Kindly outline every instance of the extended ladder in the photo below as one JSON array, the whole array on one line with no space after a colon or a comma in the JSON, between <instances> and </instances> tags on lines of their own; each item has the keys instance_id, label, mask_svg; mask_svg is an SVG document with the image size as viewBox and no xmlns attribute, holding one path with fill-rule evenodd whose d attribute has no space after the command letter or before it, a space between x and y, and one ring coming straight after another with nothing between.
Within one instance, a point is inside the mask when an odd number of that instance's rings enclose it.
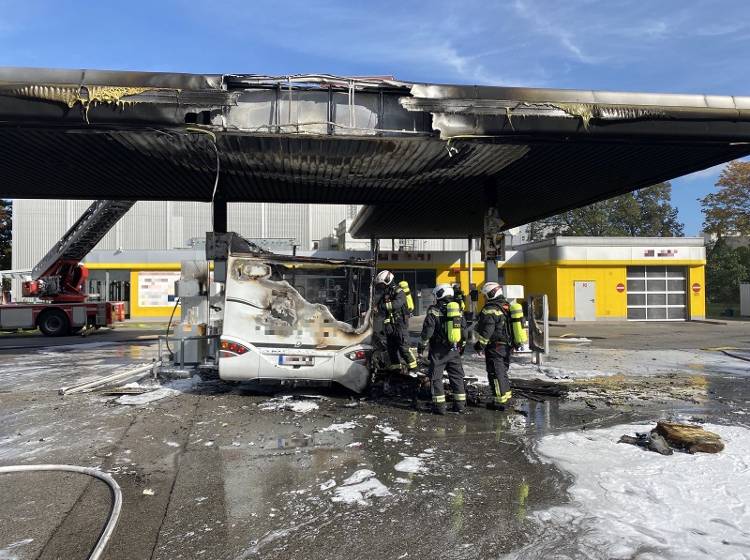
<instances>
[{"instance_id":1,"label":"extended ladder","mask_svg":"<svg viewBox=\"0 0 750 560\"><path fill-rule=\"evenodd\" d=\"M135 201L124 201L98 200L91 205L52 248L36 265L32 270L32 278L36 280L43 277L56 268L61 261L72 261L79 262L93 249L118 221L134 205Z\"/></svg>"}]
</instances>

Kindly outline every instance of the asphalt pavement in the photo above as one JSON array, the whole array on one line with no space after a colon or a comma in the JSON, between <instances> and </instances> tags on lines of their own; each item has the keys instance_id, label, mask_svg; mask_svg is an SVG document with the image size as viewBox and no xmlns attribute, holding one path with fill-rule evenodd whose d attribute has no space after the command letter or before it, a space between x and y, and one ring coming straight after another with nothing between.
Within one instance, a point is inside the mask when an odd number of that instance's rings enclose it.
<instances>
[{"instance_id":1,"label":"asphalt pavement","mask_svg":"<svg viewBox=\"0 0 750 560\"><path fill-rule=\"evenodd\" d=\"M151 328L104 331L83 339L77 337L0 353L0 465L62 463L98 467L112 474L123 489L125 506L105 557L109 559L378 558L497 558L535 540L537 527L528 514L565 502L570 479L554 466L536 459L535 445L544 435L654 419L678 409L681 414L712 415L715 405L654 401L640 407L593 405L571 399L519 400L515 409L502 413L471 407L466 415L437 416L411 409L407 400L396 395L372 400L337 391L264 396L243 385L228 384L214 378L183 382L166 398L138 406L118 404L118 396L94 393L59 396L58 387L98 377L132 363L152 360L157 352ZM86 558L104 523L111 501L105 484L76 474L0 474L0 558ZM750 332L735 324L715 325L689 323L667 328L651 324L556 327L553 335L590 336L594 345L723 346L750 347ZM718 394L731 394L734 381L728 377ZM2 337L0 345L17 345L20 337Z\"/></svg>"}]
</instances>

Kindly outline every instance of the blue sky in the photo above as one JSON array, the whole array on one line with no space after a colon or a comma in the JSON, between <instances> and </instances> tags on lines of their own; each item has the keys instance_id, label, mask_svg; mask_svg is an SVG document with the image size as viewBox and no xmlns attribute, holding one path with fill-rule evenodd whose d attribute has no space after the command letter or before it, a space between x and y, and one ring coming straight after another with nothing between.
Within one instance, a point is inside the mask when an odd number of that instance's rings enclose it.
<instances>
[{"instance_id":1,"label":"blue sky","mask_svg":"<svg viewBox=\"0 0 750 560\"><path fill-rule=\"evenodd\" d=\"M377 2L340 1L186 0L95 2L24 0L0 0L0 66L72 67L221 73L230 72L280 75L308 72L322 72L343 75L392 75L405 80L594 89L750 95L750 0L648 0L559 0L459 1L436 0L419 2L382 0ZM715 168L673 181L673 198L689 235L698 233L702 217L696 199L711 191L721 168Z\"/></svg>"}]
</instances>

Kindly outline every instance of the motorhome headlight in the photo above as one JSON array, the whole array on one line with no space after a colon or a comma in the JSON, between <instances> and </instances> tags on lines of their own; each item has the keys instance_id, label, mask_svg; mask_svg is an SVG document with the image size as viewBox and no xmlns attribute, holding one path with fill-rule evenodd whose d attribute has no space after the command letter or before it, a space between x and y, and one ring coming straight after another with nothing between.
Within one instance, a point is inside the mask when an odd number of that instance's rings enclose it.
<instances>
[{"instance_id":1,"label":"motorhome headlight","mask_svg":"<svg viewBox=\"0 0 750 560\"><path fill-rule=\"evenodd\" d=\"M226 358L241 355L246 353L250 350L245 346L236 342L225 340L221 340L220 344L221 356Z\"/></svg>"}]
</instances>

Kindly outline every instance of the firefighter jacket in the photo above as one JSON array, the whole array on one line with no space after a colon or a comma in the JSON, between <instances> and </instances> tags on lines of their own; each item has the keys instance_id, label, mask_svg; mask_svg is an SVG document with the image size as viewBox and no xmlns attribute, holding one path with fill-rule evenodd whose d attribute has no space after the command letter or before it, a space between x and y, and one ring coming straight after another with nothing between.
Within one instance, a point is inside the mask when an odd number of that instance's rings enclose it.
<instances>
[{"instance_id":1,"label":"firefighter jacket","mask_svg":"<svg viewBox=\"0 0 750 560\"><path fill-rule=\"evenodd\" d=\"M507 345L511 345L513 341L510 330L508 301L503 298L499 298L488 302L481 311L479 318L477 329L478 343L483 348L490 344L498 342Z\"/></svg>"},{"instance_id":2,"label":"firefighter jacket","mask_svg":"<svg viewBox=\"0 0 750 560\"><path fill-rule=\"evenodd\" d=\"M448 340L447 324L448 320L447 315L446 303L440 302L431 306L427 311L420 338L420 344L424 346L429 342L431 352L434 350L444 350L452 348L454 345ZM465 318L461 317L461 325L462 339L460 345L462 347L466 339L466 332L467 326Z\"/></svg>"},{"instance_id":3,"label":"firefighter jacket","mask_svg":"<svg viewBox=\"0 0 750 560\"><path fill-rule=\"evenodd\" d=\"M400 286L396 285L394 286L388 286L379 294L375 297L375 305L378 315L394 321L403 321L408 315L408 310L406 304L406 294Z\"/></svg>"}]
</instances>

